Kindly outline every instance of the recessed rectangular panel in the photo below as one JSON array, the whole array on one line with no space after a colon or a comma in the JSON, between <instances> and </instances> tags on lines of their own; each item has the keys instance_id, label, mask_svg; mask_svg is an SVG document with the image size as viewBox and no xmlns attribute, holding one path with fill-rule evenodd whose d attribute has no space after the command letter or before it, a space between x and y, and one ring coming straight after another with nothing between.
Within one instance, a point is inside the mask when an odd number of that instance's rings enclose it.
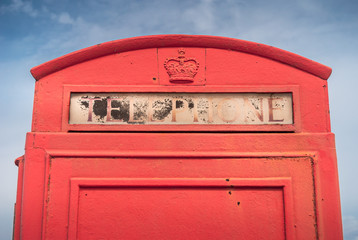
<instances>
[{"instance_id":1,"label":"recessed rectangular panel","mask_svg":"<svg viewBox=\"0 0 358 240\"><path fill-rule=\"evenodd\" d=\"M69 121L69 124L93 124L116 125L141 124L153 125L168 124L174 125L195 124L225 124L248 125L262 125L293 124L292 93L71 93Z\"/></svg>"},{"instance_id":2,"label":"recessed rectangular panel","mask_svg":"<svg viewBox=\"0 0 358 240\"><path fill-rule=\"evenodd\" d=\"M63 157L63 151L60 157L52 157L49 172L48 190L46 199L48 203L45 212L44 239L110 239L107 234L113 234L114 239L288 239L286 240L316 238L315 198L312 162L310 157L224 157L208 157L207 153L201 153L204 158L176 157L115 157L82 157L76 152L74 157ZM246 234L252 238L243 237L239 234ZM142 236L144 231L148 238ZM122 237L127 235L133 238Z\"/></svg>"},{"instance_id":3,"label":"recessed rectangular panel","mask_svg":"<svg viewBox=\"0 0 358 240\"><path fill-rule=\"evenodd\" d=\"M285 239L284 204L283 187L236 187L188 186L184 187L172 186L161 187L154 186L98 187L79 187L77 234L78 239L127 239L204 239Z\"/></svg>"}]
</instances>

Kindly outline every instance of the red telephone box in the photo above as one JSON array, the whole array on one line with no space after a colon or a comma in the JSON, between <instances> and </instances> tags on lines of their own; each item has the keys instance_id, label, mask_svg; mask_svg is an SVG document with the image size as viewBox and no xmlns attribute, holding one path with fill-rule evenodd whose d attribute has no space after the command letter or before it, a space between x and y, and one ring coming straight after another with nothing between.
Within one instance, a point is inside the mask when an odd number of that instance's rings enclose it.
<instances>
[{"instance_id":1,"label":"red telephone box","mask_svg":"<svg viewBox=\"0 0 358 240\"><path fill-rule=\"evenodd\" d=\"M332 73L330 68L299 56L273 47L246 41L212 36L165 35L133 38L104 43L69 54L31 69L36 82L32 130L27 136L25 156L18 159L19 177L14 233L15 239L200 239L342 239L340 204L334 136L331 132L326 78Z\"/></svg>"}]
</instances>

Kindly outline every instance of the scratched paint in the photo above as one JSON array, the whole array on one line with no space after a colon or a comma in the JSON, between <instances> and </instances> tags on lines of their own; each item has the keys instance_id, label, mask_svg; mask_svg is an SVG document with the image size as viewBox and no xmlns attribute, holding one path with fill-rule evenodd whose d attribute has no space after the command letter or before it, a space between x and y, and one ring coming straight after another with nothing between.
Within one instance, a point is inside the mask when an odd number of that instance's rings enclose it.
<instances>
[{"instance_id":1,"label":"scratched paint","mask_svg":"<svg viewBox=\"0 0 358 240\"><path fill-rule=\"evenodd\" d=\"M199 93L72 93L70 101L70 110L69 123L72 124L180 124L242 124L246 125L269 124L293 124L292 93L207 93L203 94Z\"/></svg>"}]
</instances>

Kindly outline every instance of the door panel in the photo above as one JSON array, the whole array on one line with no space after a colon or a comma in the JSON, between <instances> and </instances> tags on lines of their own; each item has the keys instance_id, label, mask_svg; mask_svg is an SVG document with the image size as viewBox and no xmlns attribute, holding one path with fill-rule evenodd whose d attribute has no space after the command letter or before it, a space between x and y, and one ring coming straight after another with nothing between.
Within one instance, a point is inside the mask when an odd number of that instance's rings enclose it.
<instances>
[{"instance_id":1,"label":"door panel","mask_svg":"<svg viewBox=\"0 0 358 240\"><path fill-rule=\"evenodd\" d=\"M314 204L314 195L311 159L307 157L289 158L184 158L75 158L52 158L49 173L49 183L47 217L45 233L46 239L110 239L110 235L114 239L238 239L249 236L253 239L311 239L315 235L316 227Z\"/></svg>"}]
</instances>

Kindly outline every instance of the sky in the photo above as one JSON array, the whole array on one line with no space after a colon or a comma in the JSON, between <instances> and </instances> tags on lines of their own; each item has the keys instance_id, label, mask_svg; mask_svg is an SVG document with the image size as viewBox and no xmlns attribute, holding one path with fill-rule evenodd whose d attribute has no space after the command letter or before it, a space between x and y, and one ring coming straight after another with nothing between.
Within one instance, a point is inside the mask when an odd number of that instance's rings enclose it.
<instances>
[{"instance_id":1,"label":"sky","mask_svg":"<svg viewBox=\"0 0 358 240\"><path fill-rule=\"evenodd\" d=\"M0 129L2 133L0 139L0 239L11 239L12 232L13 210L16 196L17 178L17 168L14 164L15 159L24 154L25 134L31 130L32 107L35 81L29 71L33 67L68 53L103 42L137 36L161 34L194 34L230 37L266 44L292 52L321 63L332 68L333 72L328 81L332 131L336 134L336 138L344 235L346 240L358 240L358 191L356 186L358 182L358 160L355 151L358 147L357 137L358 133L358 116L356 95L358 88L358 1L354 0L289 0L183 0L179 1L167 0L140 1L136 0L46 0L40 1L18 0L0 0L0 107L2 111L0 117Z\"/></svg>"}]
</instances>

